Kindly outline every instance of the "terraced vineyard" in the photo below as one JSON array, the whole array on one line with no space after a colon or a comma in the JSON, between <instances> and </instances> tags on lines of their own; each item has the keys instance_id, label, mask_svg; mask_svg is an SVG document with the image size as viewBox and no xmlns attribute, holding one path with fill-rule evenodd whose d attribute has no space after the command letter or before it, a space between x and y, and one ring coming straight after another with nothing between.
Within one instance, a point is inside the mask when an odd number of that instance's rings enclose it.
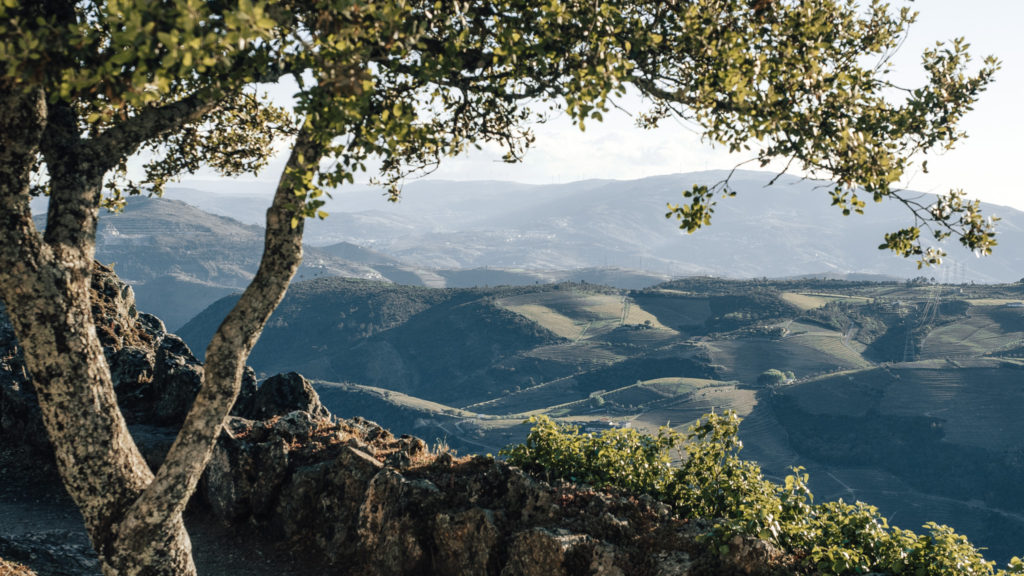
<instances>
[{"instance_id":1,"label":"terraced vineyard","mask_svg":"<svg viewBox=\"0 0 1024 576\"><path fill-rule=\"evenodd\" d=\"M740 388L734 385L725 385L703 388L690 395L681 397L674 401L636 415L632 420L638 428L653 432L662 426L668 425L684 433L692 423L702 416L712 411L734 410L742 417L747 417L757 404L756 391Z\"/></svg>"},{"instance_id":2,"label":"terraced vineyard","mask_svg":"<svg viewBox=\"0 0 1024 576\"><path fill-rule=\"evenodd\" d=\"M799 378L840 370L865 367L870 364L854 351L847 348L840 343L841 336L835 334L823 336L800 336L777 339L757 337L703 343L713 363L724 367L723 377L753 384L761 373L773 369L792 372Z\"/></svg>"},{"instance_id":3,"label":"terraced vineyard","mask_svg":"<svg viewBox=\"0 0 1024 576\"><path fill-rule=\"evenodd\" d=\"M619 353L612 347L601 342L587 341L556 344L538 347L525 352L523 356L576 366L578 370L587 370L614 363L623 360L627 357Z\"/></svg>"},{"instance_id":4,"label":"terraced vineyard","mask_svg":"<svg viewBox=\"0 0 1024 576\"><path fill-rule=\"evenodd\" d=\"M1024 369L995 360L987 361L975 361L956 367L948 365L938 368L913 364L895 369L894 373L899 377L899 385L887 388L881 413L900 415L913 414L927 414L941 419L945 440L956 444L1009 452L1024 451L1024 418L1019 417L1024 411Z\"/></svg>"},{"instance_id":5,"label":"terraced vineyard","mask_svg":"<svg viewBox=\"0 0 1024 576\"><path fill-rule=\"evenodd\" d=\"M996 305L971 306L969 317L960 322L938 327L931 331L924 343L922 357L933 358L967 358L987 355L1020 346L1024 339L1024 332L1019 325L1005 326L994 318L1012 311Z\"/></svg>"},{"instance_id":6,"label":"terraced vineyard","mask_svg":"<svg viewBox=\"0 0 1024 576\"><path fill-rule=\"evenodd\" d=\"M834 300L833 298L817 295L790 292L786 292L780 295L786 301L803 311L809 310L821 307Z\"/></svg>"},{"instance_id":7,"label":"terraced vineyard","mask_svg":"<svg viewBox=\"0 0 1024 576\"><path fill-rule=\"evenodd\" d=\"M806 347L818 351L823 355L834 360L837 366L856 368L869 367L872 363L862 356L866 346L855 341L851 341L846 335L836 332L828 332L807 333L795 335L785 339L792 344Z\"/></svg>"},{"instance_id":8,"label":"terraced vineyard","mask_svg":"<svg viewBox=\"0 0 1024 576\"><path fill-rule=\"evenodd\" d=\"M530 294L498 299L499 305L524 317L567 339L578 341L598 338L622 326L641 326L670 334L675 333L659 322L658 318L634 303L630 297L617 294L594 293L580 289L548 292L542 295Z\"/></svg>"},{"instance_id":9,"label":"terraced vineyard","mask_svg":"<svg viewBox=\"0 0 1024 576\"><path fill-rule=\"evenodd\" d=\"M702 326L711 316L711 311L708 299L705 297L688 295L669 290L661 290L634 295L633 299L636 304L658 319L661 324L677 330L685 330L689 327Z\"/></svg>"}]
</instances>

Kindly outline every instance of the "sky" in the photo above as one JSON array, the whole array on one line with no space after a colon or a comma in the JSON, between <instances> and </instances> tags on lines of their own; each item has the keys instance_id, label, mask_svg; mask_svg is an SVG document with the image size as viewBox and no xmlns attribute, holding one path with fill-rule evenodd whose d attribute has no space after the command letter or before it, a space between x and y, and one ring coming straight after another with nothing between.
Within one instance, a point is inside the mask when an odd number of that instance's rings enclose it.
<instances>
[{"instance_id":1,"label":"sky","mask_svg":"<svg viewBox=\"0 0 1024 576\"><path fill-rule=\"evenodd\" d=\"M920 14L896 60L892 79L899 84L919 84L925 79L920 70L920 53L936 41L964 36L971 45L976 64L991 53L1003 62L994 82L962 124L969 136L953 150L928 159L929 174L913 171L900 183L905 189L942 194L952 188L963 188L971 197L1024 210L1024 194L1020 190L1020 139L1024 134L1024 106L1020 103L1024 90L1024 45L1021 41L1021 24L1024 20L1024 3L1016 0L917 0L911 4ZM603 123L590 122L583 133L563 117L535 127L537 141L522 163L510 165L500 162L500 151L486 149L447 161L427 179L464 180L494 179L540 184L562 183L593 178L628 180L657 175L734 167L750 156L733 155L702 142L695 127L669 121L653 132L636 128L631 117L616 111L607 114ZM276 181L276 161L264 178Z\"/></svg>"}]
</instances>

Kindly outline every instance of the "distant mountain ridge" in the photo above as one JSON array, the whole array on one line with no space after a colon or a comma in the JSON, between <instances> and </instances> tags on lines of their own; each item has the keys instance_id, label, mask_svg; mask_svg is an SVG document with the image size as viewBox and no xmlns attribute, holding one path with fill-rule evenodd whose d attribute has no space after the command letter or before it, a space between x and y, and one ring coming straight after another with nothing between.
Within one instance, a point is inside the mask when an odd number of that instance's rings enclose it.
<instances>
[{"instance_id":1,"label":"distant mountain ridge","mask_svg":"<svg viewBox=\"0 0 1024 576\"><path fill-rule=\"evenodd\" d=\"M867 215L844 217L830 205L818 183L785 176L766 189L772 173L739 171L730 180L739 197L720 200L712 226L688 236L664 218L666 202L675 202L692 183L715 183L727 175L722 171L653 177L632 181L589 180L567 184L541 186L492 181L476 182L417 181L407 185L401 203L389 205L377 190L356 186L334 192L330 218L307 222L307 251L296 280L336 275L439 288L583 281L636 290L680 276L703 275L737 278L774 277L906 278L927 275L947 283L1016 281L1024 268L1024 213L1006 207L984 206L987 214L1001 216L995 256L975 259L951 241L944 266L919 271L912 262L875 249L883 234L911 223L911 215L893 202L869 206ZM202 184L211 189L171 188L165 198L130 198L123 214L101 214L97 240L97 258L118 265L117 271L134 285L141 306L158 313L174 330L219 298L245 287L256 270L263 243L261 226L269 197L262 183L226 181Z\"/></svg>"},{"instance_id":2,"label":"distant mountain ridge","mask_svg":"<svg viewBox=\"0 0 1024 576\"><path fill-rule=\"evenodd\" d=\"M331 217L308 223L307 243L323 246L345 242L373 251L417 269L517 269L532 272L616 267L668 278L695 274L737 278L861 274L908 278L924 274L942 281L1010 282L1019 279L1024 266L1024 213L1006 206L983 205L985 214L1000 216L995 256L978 259L950 240L945 244L949 256L944 267L921 271L910 261L876 249L885 234L911 224L913 216L895 201L868 205L865 215L845 217L831 205L822 183L783 175L773 186L766 186L776 175L770 172L736 171L729 182L738 196L719 200L711 226L688 236L664 218L666 203L681 201L681 192L694 184L714 184L727 176L727 170L651 177L632 181L590 180L558 185L532 185L490 181L474 182L417 181L406 184L400 203L388 204L377 190L357 186L336 191L326 207ZM245 192L217 192L212 185L210 191L184 190L181 196L205 210L228 210L233 215L258 214L267 203L249 185Z\"/></svg>"}]
</instances>

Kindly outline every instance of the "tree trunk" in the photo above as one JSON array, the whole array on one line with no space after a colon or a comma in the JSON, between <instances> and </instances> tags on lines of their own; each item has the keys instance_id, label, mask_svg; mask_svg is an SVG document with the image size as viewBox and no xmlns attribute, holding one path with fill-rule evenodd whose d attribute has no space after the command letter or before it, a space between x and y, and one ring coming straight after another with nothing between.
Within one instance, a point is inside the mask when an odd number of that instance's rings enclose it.
<instances>
[{"instance_id":1,"label":"tree trunk","mask_svg":"<svg viewBox=\"0 0 1024 576\"><path fill-rule=\"evenodd\" d=\"M46 129L60 130L63 126L47 124L49 112L41 94L11 94L0 103L0 131L11 144L0 157L0 265L6 270L0 281L0 290L33 380L42 414L64 484L81 511L88 532L106 574L194 574L189 541L180 515L166 526L166 537L150 546L153 570L126 570L126 551L119 546L119 535L126 512L151 481L153 476L131 438L119 408L107 364L91 316L90 286L98 202L102 172L82 170L80 149L68 150L63 162L52 164L56 170L45 241L34 227L29 206L30 173Z\"/></svg>"},{"instance_id":2,"label":"tree trunk","mask_svg":"<svg viewBox=\"0 0 1024 576\"><path fill-rule=\"evenodd\" d=\"M299 217L296 226L291 226L297 203L303 202L305 191L296 175L315 169L321 156L319 147L309 139L306 131L301 131L276 191L272 206L268 209L264 251L257 274L218 329L207 348L203 384L182 428L154 480L138 500L134 502L120 530L119 549L140 561L154 543L162 542L167 535L167 523L181 515L210 458L217 439L240 390L242 374L248 357L270 315L283 298L289 284L302 260L303 218Z\"/></svg>"},{"instance_id":3,"label":"tree trunk","mask_svg":"<svg viewBox=\"0 0 1024 576\"><path fill-rule=\"evenodd\" d=\"M118 407L109 371L91 316L89 291L100 188L105 171L101 158L80 139L69 110L48 109L41 94L9 93L0 99L0 130L9 144L0 154L0 265L6 272L0 279L0 289L35 385L43 417L66 488L80 509L106 575L187 576L195 574L190 544L181 515L196 486L238 392L245 362L268 318L282 298L301 260L302 219L292 226L297 207L304 199L300 175L316 168L321 148L301 132L267 215L265 250L257 275L210 343L202 388L168 456L155 478L137 450ZM45 239L34 227L29 208L31 168L40 149L45 153L51 173L52 191Z\"/></svg>"}]
</instances>

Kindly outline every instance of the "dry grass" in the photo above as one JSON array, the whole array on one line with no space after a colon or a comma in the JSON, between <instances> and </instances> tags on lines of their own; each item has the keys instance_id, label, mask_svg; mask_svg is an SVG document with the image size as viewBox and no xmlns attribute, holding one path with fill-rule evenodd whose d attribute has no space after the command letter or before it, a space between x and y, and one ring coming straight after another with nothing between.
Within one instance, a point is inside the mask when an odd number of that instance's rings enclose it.
<instances>
[{"instance_id":1,"label":"dry grass","mask_svg":"<svg viewBox=\"0 0 1024 576\"><path fill-rule=\"evenodd\" d=\"M1024 304L1024 301L1017 299L993 298L978 298L974 299L967 299L967 302L975 306L1000 306L1008 304Z\"/></svg>"},{"instance_id":2,"label":"dry grass","mask_svg":"<svg viewBox=\"0 0 1024 576\"><path fill-rule=\"evenodd\" d=\"M657 317L636 304L614 294L594 294L574 292L558 292L523 295L498 300L499 305L540 325L561 337L573 340L584 340L606 333L623 324L632 325L647 324L655 329L664 330L674 334L673 330L661 324Z\"/></svg>"},{"instance_id":3,"label":"dry grass","mask_svg":"<svg viewBox=\"0 0 1024 576\"><path fill-rule=\"evenodd\" d=\"M36 573L30 569L22 565L7 561L1 558L0 559L0 576L36 576Z\"/></svg>"},{"instance_id":4,"label":"dry grass","mask_svg":"<svg viewBox=\"0 0 1024 576\"><path fill-rule=\"evenodd\" d=\"M872 363L863 358L862 353L866 347L862 344L854 341L844 344L842 335L837 332L821 332L796 335L791 338L793 342L818 351L827 356L837 360L837 365L843 365L847 367L862 368L870 367Z\"/></svg>"},{"instance_id":5,"label":"dry grass","mask_svg":"<svg viewBox=\"0 0 1024 576\"><path fill-rule=\"evenodd\" d=\"M785 371L793 371L798 378L840 370L864 367L870 364L854 349L847 349L841 343L838 333L831 332L832 336L826 337L828 333L806 334L775 340L760 338L749 338L701 343L712 357L712 363L726 367L723 379L733 379L753 384L761 373L772 368Z\"/></svg>"},{"instance_id":6,"label":"dry grass","mask_svg":"<svg viewBox=\"0 0 1024 576\"><path fill-rule=\"evenodd\" d=\"M686 399L680 399L679 403L657 408L637 415L632 418L633 426L648 433L656 433L661 426L668 425L677 430L684 432L703 415L713 411L720 412L731 409L736 411L740 417L745 417L751 413L757 402L755 390L743 389L730 385L724 386L707 387L696 391Z\"/></svg>"},{"instance_id":7,"label":"dry grass","mask_svg":"<svg viewBox=\"0 0 1024 576\"><path fill-rule=\"evenodd\" d=\"M794 306L802 311L811 310L822 306L835 299L826 297L790 292L785 292L781 294L782 299Z\"/></svg>"},{"instance_id":8,"label":"dry grass","mask_svg":"<svg viewBox=\"0 0 1024 576\"><path fill-rule=\"evenodd\" d=\"M499 305L536 323L560 337L572 340L577 340L582 336L587 324L586 322L578 322L547 307L539 304L518 304L506 301L499 301Z\"/></svg>"},{"instance_id":9,"label":"dry grass","mask_svg":"<svg viewBox=\"0 0 1024 576\"><path fill-rule=\"evenodd\" d=\"M315 382L317 388L350 387L359 389L385 399L394 405L407 407L415 410L439 414L443 413L451 416L465 418L474 418L479 416L477 413L424 399L399 392L378 387L350 383L340 384L319 380Z\"/></svg>"}]
</instances>

